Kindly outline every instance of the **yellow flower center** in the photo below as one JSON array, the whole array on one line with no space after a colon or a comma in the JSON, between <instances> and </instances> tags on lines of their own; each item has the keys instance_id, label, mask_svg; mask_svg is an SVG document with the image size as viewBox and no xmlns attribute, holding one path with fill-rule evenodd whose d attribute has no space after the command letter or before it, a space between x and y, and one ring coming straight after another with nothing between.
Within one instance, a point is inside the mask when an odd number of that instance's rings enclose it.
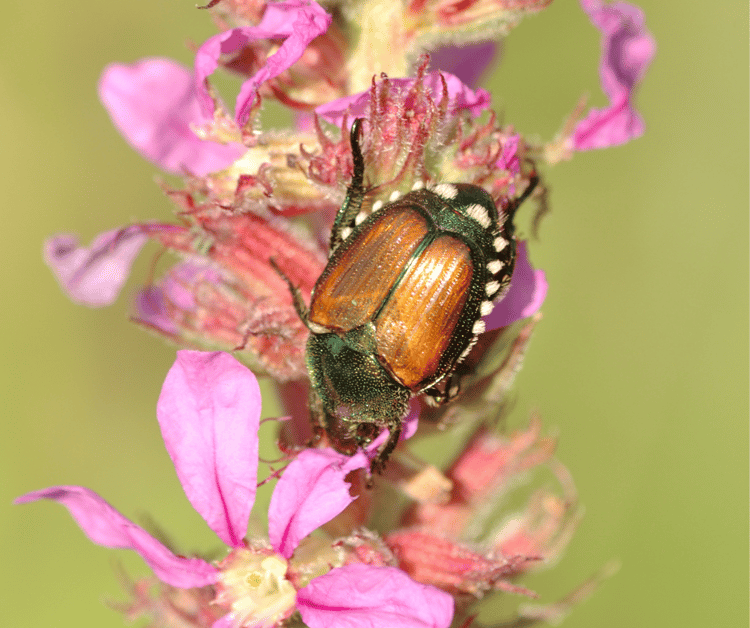
<instances>
[{"instance_id":1,"label":"yellow flower center","mask_svg":"<svg viewBox=\"0 0 750 628\"><path fill-rule=\"evenodd\" d=\"M296 604L296 591L291 583L286 579L287 561L277 554L258 554L246 549L234 551L222 568L220 579L220 591L216 601L229 606L238 627L247 626L272 626L292 614Z\"/></svg>"}]
</instances>

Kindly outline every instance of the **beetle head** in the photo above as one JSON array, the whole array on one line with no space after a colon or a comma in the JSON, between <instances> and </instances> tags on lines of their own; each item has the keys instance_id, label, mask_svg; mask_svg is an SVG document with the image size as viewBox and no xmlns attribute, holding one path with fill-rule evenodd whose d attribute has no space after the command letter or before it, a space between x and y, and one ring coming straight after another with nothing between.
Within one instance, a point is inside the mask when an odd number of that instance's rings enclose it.
<instances>
[{"instance_id":1,"label":"beetle head","mask_svg":"<svg viewBox=\"0 0 750 628\"><path fill-rule=\"evenodd\" d=\"M321 423L333 447L339 452L352 455L361 447L366 447L386 428L392 429L399 425L408 408L410 391L395 381L383 368L372 353L359 351L351 347L339 335L331 334L311 334L308 341L307 356L312 388L319 400L322 417Z\"/></svg>"}]
</instances>

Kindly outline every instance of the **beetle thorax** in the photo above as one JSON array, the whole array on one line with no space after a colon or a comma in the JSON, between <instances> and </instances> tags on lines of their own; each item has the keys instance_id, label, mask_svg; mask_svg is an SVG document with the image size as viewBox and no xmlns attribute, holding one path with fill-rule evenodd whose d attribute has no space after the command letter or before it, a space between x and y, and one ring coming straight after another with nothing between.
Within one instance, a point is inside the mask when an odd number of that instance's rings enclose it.
<instances>
[{"instance_id":1,"label":"beetle thorax","mask_svg":"<svg viewBox=\"0 0 750 628\"><path fill-rule=\"evenodd\" d=\"M384 429L398 424L407 411L410 392L393 380L378 362L372 351L366 351L366 344L359 346L333 333L323 334L311 334L307 348L307 357L312 386L321 403L322 420L333 446L344 453L353 453L358 446L366 446Z\"/></svg>"}]
</instances>

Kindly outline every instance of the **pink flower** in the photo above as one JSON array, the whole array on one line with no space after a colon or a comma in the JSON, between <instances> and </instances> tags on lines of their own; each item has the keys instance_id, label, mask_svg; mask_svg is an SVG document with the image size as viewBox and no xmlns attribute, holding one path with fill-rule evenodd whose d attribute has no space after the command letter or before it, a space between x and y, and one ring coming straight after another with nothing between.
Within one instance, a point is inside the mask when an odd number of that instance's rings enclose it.
<instances>
[{"instance_id":1,"label":"pink flower","mask_svg":"<svg viewBox=\"0 0 750 628\"><path fill-rule=\"evenodd\" d=\"M460 538L465 535L467 529L477 517L476 511L504 497L512 487L520 486L519 477L536 467L546 464L552 457L556 443L553 439L541 436L541 422L533 419L527 429L519 430L508 437L499 437L484 427L478 428L453 464L445 473L452 483L450 499L442 503L417 503L404 517L402 523L408 526L426 528L451 538ZM537 547L526 554L537 555L542 551ZM576 500L571 499L571 508Z\"/></svg>"},{"instance_id":2,"label":"pink flower","mask_svg":"<svg viewBox=\"0 0 750 628\"><path fill-rule=\"evenodd\" d=\"M201 176L226 168L245 152L245 147L237 143L223 144L199 138L193 130L197 126L211 122L214 113L204 114L200 107L193 74L174 61L161 58L142 59L132 65L111 64L104 71L99 83L99 96L115 125L129 143L145 157L169 173Z\"/></svg>"},{"instance_id":3,"label":"pink flower","mask_svg":"<svg viewBox=\"0 0 750 628\"><path fill-rule=\"evenodd\" d=\"M98 306L112 303L125 283L134 257L148 237L183 259L136 295L134 320L179 344L225 350L239 349L254 368L282 381L305 378L304 350L308 332L294 309L289 289L271 264L272 259L307 300L325 264L325 250L313 235L297 228L288 216L306 213L321 224L319 241L328 237L329 225L352 174L351 150L344 123L353 114L366 116L363 144L370 182L383 182L372 190L368 201L386 203L393 192L405 193L417 186L448 180L482 185L495 198L499 208L507 207L512 197L527 186L533 171L523 156L527 149L514 130L500 127L492 116L486 123L472 119L490 104L487 92L471 90L455 77L441 73L426 73L426 60L414 78L377 80L369 91L329 103L321 117L342 126L341 138L334 141L318 126L313 134L299 132L281 143L266 140L252 150L257 161L265 162L256 174L238 176L233 193L224 190L212 176L205 179L205 188L194 178L188 191L170 191L170 198L177 204L183 224L146 223L103 234L89 247L80 247L70 235L52 237L48 243L46 258L64 289L78 302ZM519 269L509 296L497 305L496 315L489 317L490 329L505 326L538 310L547 291L543 273L529 267L523 246L519 246ZM436 162L433 154L452 156ZM381 145L393 146L393 151L380 151Z\"/></svg>"},{"instance_id":4,"label":"pink flower","mask_svg":"<svg viewBox=\"0 0 750 628\"><path fill-rule=\"evenodd\" d=\"M158 282L142 288L136 296L134 317L137 322L179 343L231 350L241 346L255 367L285 381L305 377L304 352L307 331L294 309L288 287L270 264L271 257L307 298L324 266L324 253L313 241L294 231L284 219L270 220L250 213L222 214L210 207L200 214L194 213L194 226L153 223L131 226L103 233L88 247L79 246L75 238L68 235L54 236L47 241L45 257L62 287L74 301L91 306L109 305L116 299L128 276L134 259L148 237L186 259L171 266ZM200 246L204 240L210 246Z\"/></svg>"},{"instance_id":5,"label":"pink flower","mask_svg":"<svg viewBox=\"0 0 750 628\"><path fill-rule=\"evenodd\" d=\"M605 4L600 0L581 0L581 5L593 23L602 33L602 55L600 63L600 72L603 89L611 101L609 107L602 109L593 108L583 120L577 124L573 137L573 146L579 151L618 145L639 137L644 131L644 122L632 106L632 97L636 86L643 77L655 53L655 43L650 33L646 30L643 12L639 7L622 2Z\"/></svg>"},{"instance_id":6,"label":"pink flower","mask_svg":"<svg viewBox=\"0 0 750 628\"><path fill-rule=\"evenodd\" d=\"M368 465L364 454L349 458L327 450L306 450L290 463L274 491L269 510L269 547L258 541L249 544L243 540L256 491L260 390L253 374L228 354L181 351L167 376L156 409L165 444L189 501L231 551L217 567L201 559L177 556L142 528L131 522L90 489L74 486L57 486L19 496L16 504L51 498L65 506L89 538L102 546L136 550L163 583L180 588L216 586L218 603L230 609L228 614L213 624L216 628L272 626L298 610L310 628L350 626L361 614L369 616L373 626L447 627L452 619L453 601L450 595L413 581L397 568L360 565L340 566L307 581L288 564L302 538L340 513L353 501L344 478L349 471Z\"/></svg>"},{"instance_id":7,"label":"pink flower","mask_svg":"<svg viewBox=\"0 0 750 628\"><path fill-rule=\"evenodd\" d=\"M187 312L197 312L199 305L196 301L196 294L188 288L201 282L217 285L224 279L220 272L207 263L191 262L185 262L174 265L166 276L161 279L158 285L152 285L144 287L136 294L134 306L136 320L140 323L171 338L176 338L179 331L177 323L170 315L176 309Z\"/></svg>"},{"instance_id":8,"label":"pink flower","mask_svg":"<svg viewBox=\"0 0 750 628\"><path fill-rule=\"evenodd\" d=\"M253 41L282 38L283 42L275 53L268 58L260 70L244 82L236 100L235 117L240 126L246 122L257 95L257 90L262 83L281 74L299 60L312 40L326 32L332 18L313 0L289 0L285 2L269 3L261 21L257 26L235 28L211 37L200 47L195 58L195 79L201 105L204 115L213 116L214 103L206 87L205 80L218 67L221 56L237 52Z\"/></svg>"}]
</instances>

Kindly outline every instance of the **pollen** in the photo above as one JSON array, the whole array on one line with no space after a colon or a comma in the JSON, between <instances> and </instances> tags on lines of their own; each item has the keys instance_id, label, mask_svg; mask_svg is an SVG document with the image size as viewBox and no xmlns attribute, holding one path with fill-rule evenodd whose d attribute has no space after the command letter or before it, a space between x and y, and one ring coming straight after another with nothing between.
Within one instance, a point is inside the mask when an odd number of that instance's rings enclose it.
<instances>
[{"instance_id":1,"label":"pollen","mask_svg":"<svg viewBox=\"0 0 750 628\"><path fill-rule=\"evenodd\" d=\"M286 577L288 562L278 554L257 553L247 549L235 550L223 563L216 602L230 607L234 623L237 628L254 627L270 627L290 616L296 606L296 590Z\"/></svg>"}]
</instances>

